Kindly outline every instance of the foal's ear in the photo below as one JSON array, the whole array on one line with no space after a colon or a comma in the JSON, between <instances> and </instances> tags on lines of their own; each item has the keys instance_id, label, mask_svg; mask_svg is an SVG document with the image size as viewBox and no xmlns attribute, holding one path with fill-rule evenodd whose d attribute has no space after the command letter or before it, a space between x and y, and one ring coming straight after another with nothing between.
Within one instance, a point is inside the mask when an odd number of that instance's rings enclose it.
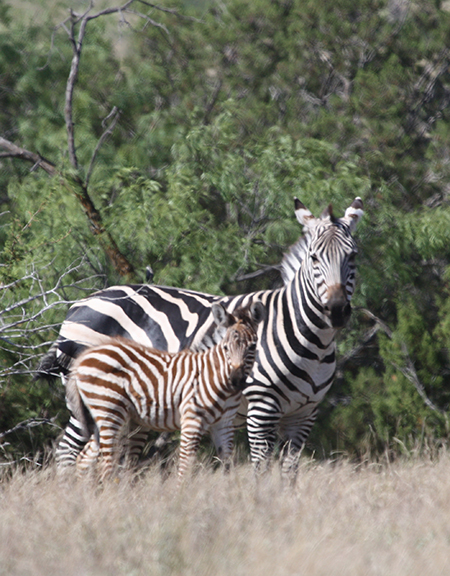
<instances>
[{"instance_id":1,"label":"foal's ear","mask_svg":"<svg viewBox=\"0 0 450 576\"><path fill-rule=\"evenodd\" d=\"M251 306L250 310L252 319L255 324L258 324L266 318L266 309L264 305L259 301L255 301Z\"/></svg>"},{"instance_id":2,"label":"foal's ear","mask_svg":"<svg viewBox=\"0 0 450 576\"><path fill-rule=\"evenodd\" d=\"M226 310L222 304L218 303L213 303L211 308L215 324L221 327L227 327L231 325L232 321L232 317Z\"/></svg>"}]
</instances>

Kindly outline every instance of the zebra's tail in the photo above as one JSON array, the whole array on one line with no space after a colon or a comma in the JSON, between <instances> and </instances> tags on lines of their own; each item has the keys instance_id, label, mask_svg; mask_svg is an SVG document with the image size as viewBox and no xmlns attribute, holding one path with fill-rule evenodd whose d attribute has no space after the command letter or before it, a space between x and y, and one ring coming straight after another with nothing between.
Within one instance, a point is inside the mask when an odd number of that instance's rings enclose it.
<instances>
[{"instance_id":1,"label":"zebra's tail","mask_svg":"<svg viewBox=\"0 0 450 576\"><path fill-rule=\"evenodd\" d=\"M52 383L57 378L61 377L61 375L67 375L71 359L62 354L57 355L58 345L56 341L41 359L35 371L34 378L33 376L34 381L41 379L45 379Z\"/></svg>"}]
</instances>

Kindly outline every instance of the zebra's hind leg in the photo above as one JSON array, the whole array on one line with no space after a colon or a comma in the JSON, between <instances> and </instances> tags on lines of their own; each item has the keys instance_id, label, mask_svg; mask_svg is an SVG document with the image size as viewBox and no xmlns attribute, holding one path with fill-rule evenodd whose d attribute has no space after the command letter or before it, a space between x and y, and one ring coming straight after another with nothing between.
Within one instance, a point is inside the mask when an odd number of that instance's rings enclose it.
<instances>
[{"instance_id":1,"label":"zebra's hind leg","mask_svg":"<svg viewBox=\"0 0 450 576\"><path fill-rule=\"evenodd\" d=\"M95 436L96 435L92 435L88 443L84 447L78 456L76 464L77 468L77 477L85 477L88 472L92 474L95 470L99 455L99 445Z\"/></svg>"},{"instance_id":2,"label":"zebra's hind leg","mask_svg":"<svg viewBox=\"0 0 450 576\"><path fill-rule=\"evenodd\" d=\"M77 476L84 477L88 472L90 477L95 476L101 483L110 478L115 470L118 466L120 453L119 446L120 431L124 423L121 417L118 422L113 422L113 418L108 418L108 414L101 414L100 418L98 412L94 417L96 423L94 431L88 442L80 453L77 459Z\"/></svg>"},{"instance_id":3,"label":"zebra's hind leg","mask_svg":"<svg viewBox=\"0 0 450 576\"><path fill-rule=\"evenodd\" d=\"M99 446L98 465L99 481L103 482L108 479L112 478L118 467L119 463L119 437L120 427L116 428L108 423L98 426L99 438L98 442Z\"/></svg>"},{"instance_id":4,"label":"zebra's hind leg","mask_svg":"<svg viewBox=\"0 0 450 576\"><path fill-rule=\"evenodd\" d=\"M178 485L179 487L189 471L189 474L192 470L195 459L196 453L198 449L203 431L203 423L201 419L197 417L184 417L181 423L181 430L180 447L178 469Z\"/></svg>"},{"instance_id":5,"label":"zebra's hind leg","mask_svg":"<svg viewBox=\"0 0 450 576\"><path fill-rule=\"evenodd\" d=\"M58 474L66 473L69 468L75 466L78 456L90 438L90 432L86 431L83 425L72 415L71 415L63 436L60 441L55 451L55 457Z\"/></svg>"}]
</instances>

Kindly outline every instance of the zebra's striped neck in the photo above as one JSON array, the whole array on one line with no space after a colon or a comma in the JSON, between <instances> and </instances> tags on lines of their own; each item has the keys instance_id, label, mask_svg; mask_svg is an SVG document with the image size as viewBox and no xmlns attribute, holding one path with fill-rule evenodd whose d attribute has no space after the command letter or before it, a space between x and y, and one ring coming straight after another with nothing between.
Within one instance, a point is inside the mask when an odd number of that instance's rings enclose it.
<instances>
[{"instance_id":1,"label":"zebra's striped neck","mask_svg":"<svg viewBox=\"0 0 450 576\"><path fill-rule=\"evenodd\" d=\"M333 341L338 330L332 327L324 307L315 291L314 286L303 264L292 281L286 288L299 296L299 306L296 312L297 324L301 332L306 323L305 318L309 320L310 324L309 328L320 340L324 344L328 347Z\"/></svg>"},{"instance_id":2,"label":"zebra's striped neck","mask_svg":"<svg viewBox=\"0 0 450 576\"><path fill-rule=\"evenodd\" d=\"M301 268L290 282L273 294L274 300L274 306L277 310L278 317L275 322L282 325L281 330L276 327L270 331L274 333L274 341L276 341L278 332L285 336L287 345L297 352L299 360L304 357L320 361L334 353L335 347L335 338L337 330L331 327L323 307L317 297L308 288L307 280Z\"/></svg>"},{"instance_id":3,"label":"zebra's striped neck","mask_svg":"<svg viewBox=\"0 0 450 576\"><path fill-rule=\"evenodd\" d=\"M226 342L222 341L213 347L201 352L185 352L192 355L196 368L197 377L197 385L206 390L214 383L217 385L219 383L224 392L233 390L238 391L239 387L243 385L241 381L243 372L243 366L241 371L236 370L232 367L227 353L225 349Z\"/></svg>"}]
</instances>

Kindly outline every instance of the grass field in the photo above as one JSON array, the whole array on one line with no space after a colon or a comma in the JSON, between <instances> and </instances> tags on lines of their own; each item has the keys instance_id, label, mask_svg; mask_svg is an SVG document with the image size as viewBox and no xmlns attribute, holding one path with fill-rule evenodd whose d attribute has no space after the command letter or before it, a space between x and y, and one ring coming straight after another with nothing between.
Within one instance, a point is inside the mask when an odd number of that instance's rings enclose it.
<instances>
[{"instance_id":1,"label":"grass field","mask_svg":"<svg viewBox=\"0 0 450 576\"><path fill-rule=\"evenodd\" d=\"M356 466L345 460L332 463L303 460L295 488L282 486L277 467L257 481L249 465L239 465L226 476L205 467L180 490L176 489L174 475L165 480L155 468L137 479L128 476L99 488L82 481L60 481L51 469L4 475L0 488L0 575L28 576L141 576L165 575L222 576L256 575L260 576L345 575L441 576L448 573L450 557L450 455L445 453L433 461L419 460L386 465L370 464Z\"/></svg>"}]
</instances>

